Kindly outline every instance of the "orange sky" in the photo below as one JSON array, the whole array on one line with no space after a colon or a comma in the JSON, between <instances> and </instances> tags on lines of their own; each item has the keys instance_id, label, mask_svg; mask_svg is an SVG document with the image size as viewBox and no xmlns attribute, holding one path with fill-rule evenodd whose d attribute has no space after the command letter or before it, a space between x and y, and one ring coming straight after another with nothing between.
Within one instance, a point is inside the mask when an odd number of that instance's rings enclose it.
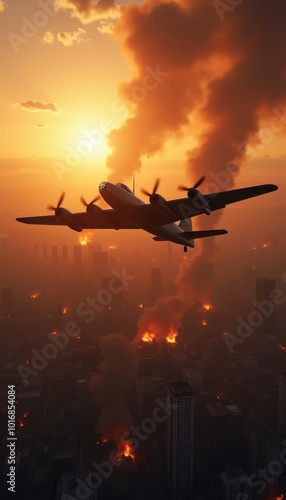
<instances>
[{"instance_id":1,"label":"orange sky","mask_svg":"<svg viewBox=\"0 0 286 500\"><path fill-rule=\"evenodd\" d=\"M98 184L111 175L106 163L113 166L112 180L123 181L131 186L131 175L135 170L138 189L142 186L150 190L156 177L162 177L160 192L168 198L181 196L175 189L179 183L189 184L203 174L218 170L216 162L199 151L192 165L186 161L186 152L202 144L202 134L208 134L221 107L217 100L203 110L207 97L207 85L213 85L212 79L224 75L242 53L259 54L259 47L250 49L234 37L230 37L232 44L224 54L219 41L229 37L228 27L239 25L240 7L224 14L225 19L221 21L212 3L193 1L194 9L188 12L190 2L176 0L172 2L148 1L120 1L116 10L113 0L102 0L100 9L95 3L70 0L50 0L21 2L9 0L0 3L1 55L2 68L1 115L0 188L2 229L11 233L35 235L43 232L43 228L19 228L14 220L16 216L45 215L48 202L54 204L63 190L67 193L64 205L72 211L81 211L80 196L90 199L96 196ZM286 103L282 92L276 103L268 89L257 89L261 94L257 107L259 111L260 143L254 143L259 134L252 125L253 138L248 137L248 153L255 159L240 158L241 171L234 182L237 187L271 182L279 185L279 191L263 198L247 202L249 207L285 206L285 159ZM179 61L177 53L183 53L179 44L167 45L173 34L168 35L168 12L163 10L168 2L178 15L174 20L174 32L186 18L188 22L198 19L202 26L202 35L195 33L185 41L186 60ZM156 61L169 76L163 77L161 87L149 89L150 80L143 79L156 67ZM230 129L236 122L235 95L224 97L229 100ZM220 134L221 143L228 145L225 155L229 155L231 138ZM108 143L109 132L121 127L120 132L111 134L111 142L115 149L113 155ZM59 228L45 228L53 238L59 234ZM212 37L213 50L207 46L208 32ZM184 102L186 85L190 85L188 100ZM178 51L172 60L171 48ZM90 136L95 138L95 145L89 142ZM115 27L116 35L108 32ZM192 68L186 78L186 68ZM239 106L250 106L247 101ZM276 41L271 39L274 51Z\"/></svg>"}]
</instances>

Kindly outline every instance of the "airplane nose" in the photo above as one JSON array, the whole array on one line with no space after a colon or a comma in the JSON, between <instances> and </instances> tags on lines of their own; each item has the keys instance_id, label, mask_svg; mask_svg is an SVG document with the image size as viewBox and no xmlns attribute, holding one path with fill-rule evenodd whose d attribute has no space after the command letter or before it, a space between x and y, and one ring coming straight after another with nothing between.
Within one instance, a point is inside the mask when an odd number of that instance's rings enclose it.
<instances>
[{"instance_id":1,"label":"airplane nose","mask_svg":"<svg viewBox=\"0 0 286 500\"><path fill-rule=\"evenodd\" d=\"M99 192L102 193L106 190L106 184L107 184L106 182L102 182L99 186Z\"/></svg>"}]
</instances>

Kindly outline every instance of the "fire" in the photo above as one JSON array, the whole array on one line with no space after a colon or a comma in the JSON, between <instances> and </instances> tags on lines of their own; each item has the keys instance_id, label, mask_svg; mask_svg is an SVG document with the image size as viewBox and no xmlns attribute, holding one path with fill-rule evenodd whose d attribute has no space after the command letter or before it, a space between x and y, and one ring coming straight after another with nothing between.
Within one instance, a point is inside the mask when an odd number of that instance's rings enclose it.
<instances>
[{"instance_id":1,"label":"fire","mask_svg":"<svg viewBox=\"0 0 286 500\"><path fill-rule=\"evenodd\" d=\"M256 246L252 244L250 248L252 251L257 251L257 246Z\"/></svg>"},{"instance_id":2,"label":"fire","mask_svg":"<svg viewBox=\"0 0 286 500\"><path fill-rule=\"evenodd\" d=\"M79 236L78 242L81 246L85 246L92 241L93 232L88 231L83 233Z\"/></svg>"},{"instance_id":3,"label":"fire","mask_svg":"<svg viewBox=\"0 0 286 500\"><path fill-rule=\"evenodd\" d=\"M51 332L53 336L55 336L59 333L55 330Z\"/></svg>"},{"instance_id":4,"label":"fire","mask_svg":"<svg viewBox=\"0 0 286 500\"><path fill-rule=\"evenodd\" d=\"M63 315L66 315L68 312L68 307L64 306L66 307L63 307L62 311Z\"/></svg>"},{"instance_id":5,"label":"fire","mask_svg":"<svg viewBox=\"0 0 286 500\"><path fill-rule=\"evenodd\" d=\"M279 349L285 351L286 351L286 347L284 345L280 344L279 345Z\"/></svg>"},{"instance_id":6,"label":"fire","mask_svg":"<svg viewBox=\"0 0 286 500\"><path fill-rule=\"evenodd\" d=\"M283 500L284 498L284 494L279 495L281 496L276 497L276 500Z\"/></svg>"},{"instance_id":7,"label":"fire","mask_svg":"<svg viewBox=\"0 0 286 500\"><path fill-rule=\"evenodd\" d=\"M117 250L117 249L116 245L111 244L111 245L108 246L107 250Z\"/></svg>"},{"instance_id":8,"label":"fire","mask_svg":"<svg viewBox=\"0 0 286 500\"><path fill-rule=\"evenodd\" d=\"M20 427L24 427L24 425L25 425L23 421L20 421L19 424Z\"/></svg>"},{"instance_id":9,"label":"fire","mask_svg":"<svg viewBox=\"0 0 286 500\"><path fill-rule=\"evenodd\" d=\"M178 332L174 331L172 331L167 335L166 339L167 343L169 343L171 345L175 345L176 343L176 339L178 335Z\"/></svg>"},{"instance_id":10,"label":"fire","mask_svg":"<svg viewBox=\"0 0 286 500\"><path fill-rule=\"evenodd\" d=\"M27 418L29 416L29 412L27 411L25 411L23 415L24 418Z\"/></svg>"},{"instance_id":11,"label":"fire","mask_svg":"<svg viewBox=\"0 0 286 500\"><path fill-rule=\"evenodd\" d=\"M143 307L144 307L142 303L139 303L138 306L139 309L143 309Z\"/></svg>"},{"instance_id":12,"label":"fire","mask_svg":"<svg viewBox=\"0 0 286 500\"><path fill-rule=\"evenodd\" d=\"M268 241L268 242L263 243L262 248L268 248L271 244L272 243Z\"/></svg>"},{"instance_id":13,"label":"fire","mask_svg":"<svg viewBox=\"0 0 286 500\"><path fill-rule=\"evenodd\" d=\"M31 300L32 299L35 299L39 297L40 296L40 292L36 292L30 295Z\"/></svg>"},{"instance_id":14,"label":"fire","mask_svg":"<svg viewBox=\"0 0 286 500\"><path fill-rule=\"evenodd\" d=\"M155 338L155 334L151 333L147 331L148 332L145 332L142 336L141 340L146 343L150 343L151 344Z\"/></svg>"},{"instance_id":15,"label":"fire","mask_svg":"<svg viewBox=\"0 0 286 500\"><path fill-rule=\"evenodd\" d=\"M225 396L224 392L219 392L216 397L217 400L221 400L225 398Z\"/></svg>"},{"instance_id":16,"label":"fire","mask_svg":"<svg viewBox=\"0 0 286 500\"><path fill-rule=\"evenodd\" d=\"M200 312L213 312L214 310L214 308L212 304L210 303L206 303L204 304L203 304L200 310Z\"/></svg>"},{"instance_id":17,"label":"fire","mask_svg":"<svg viewBox=\"0 0 286 500\"><path fill-rule=\"evenodd\" d=\"M102 436L99 441L96 442L96 445L105 444L109 442L108 438L103 438Z\"/></svg>"},{"instance_id":18,"label":"fire","mask_svg":"<svg viewBox=\"0 0 286 500\"><path fill-rule=\"evenodd\" d=\"M125 458L131 458L133 462L135 459L135 454L133 450L131 445L127 443L126 444L124 447L122 454Z\"/></svg>"},{"instance_id":19,"label":"fire","mask_svg":"<svg viewBox=\"0 0 286 500\"><path fill-rule=\"evenodd\" d=\"M207 326L208 324L206 320L202 320L201 325L203 326Z\"/></svg>"}]
</instances>

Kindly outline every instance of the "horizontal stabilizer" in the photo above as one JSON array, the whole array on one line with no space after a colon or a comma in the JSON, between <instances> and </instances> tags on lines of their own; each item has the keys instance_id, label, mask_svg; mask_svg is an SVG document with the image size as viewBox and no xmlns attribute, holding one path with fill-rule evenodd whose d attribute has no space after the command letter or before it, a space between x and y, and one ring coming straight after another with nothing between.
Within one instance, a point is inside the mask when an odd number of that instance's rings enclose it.
<instances>
[{"instance_id":1,"label":"horizontal stabilizer","mask_svg":"<svg viewBox=\"0 0 286 500\"><path fill-rule=\"evenodd\" d=\"M184 232L184 234L182 236L186 237L188 239L196 239L225 234L227 234L227 231L223 229L219 229L215 230L210 230L198 231L194 231Z\"/></svg>"}]
</instances>

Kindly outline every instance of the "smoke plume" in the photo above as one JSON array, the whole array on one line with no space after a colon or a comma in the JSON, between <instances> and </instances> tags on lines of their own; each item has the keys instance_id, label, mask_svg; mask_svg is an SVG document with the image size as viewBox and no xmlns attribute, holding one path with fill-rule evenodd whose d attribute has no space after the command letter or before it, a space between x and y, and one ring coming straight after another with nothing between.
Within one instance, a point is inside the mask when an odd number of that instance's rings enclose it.
<instances>
[{"instance_id":1,"label":"smoke plume","mask_svg":"<svg viewBox=\"0 0 286 500\"><path fill-rule=\"evenodd\" d=\"M121 83L120 96L129 106L131 115L118 129L111 132L109 141L113 151L107 160L107 164L111 170L110 180L126 178L140 169L143 156L150 157L161 150L169 138L182 136L195 138L196 147L186 151L186 171L191 185L204 173L209 181L219 173L228 172L228 166L234 164L222 187L220 181L215 182L215 192L232 187L246 154L247 144L259 140L258 132L265 120L278 121L272 109L281 107L286 98L285 65L286 37L284 23L286 12L286 3L282 0L274 0L271 4L266 0L237 1L235 7L226 2L203 0L148 0L141 6L130 5L123 10L116 32L122 43L122 49L135 72L132 81ZM182 265L177 281L178 290L176 296L159 299L153 308L147 308L139 322L139 332L150 321L156 330L166 329L174 323L179 324L180 312L206 294L210 294L215 248L214 238L201 243L202 254ZM216 212L208 218L203 216L196 218L196 224L199 228L215 226L220 215Z\"/></svg>"},{"instance_id":2,"label":"smoke plume","mask_svg":"<svg viewBox=\"0 0 286 500\"><path fill-rule=\"evenodd\" d=\"M100 369L99 373L92 376L90 380L90 388L95 393L97 402L100 408L100 413L98 423L98 430L104 438L112 439L119 445L122 434L130 429L132 421L131 416L126 406L126 396L128 391L135 385L138 367L137 366L137 357L136 352L125 336L118 334L113 334L102 338L100 344L101 352L102 350L103 361L100 365Z\"/></svg>"}]
</instances>

